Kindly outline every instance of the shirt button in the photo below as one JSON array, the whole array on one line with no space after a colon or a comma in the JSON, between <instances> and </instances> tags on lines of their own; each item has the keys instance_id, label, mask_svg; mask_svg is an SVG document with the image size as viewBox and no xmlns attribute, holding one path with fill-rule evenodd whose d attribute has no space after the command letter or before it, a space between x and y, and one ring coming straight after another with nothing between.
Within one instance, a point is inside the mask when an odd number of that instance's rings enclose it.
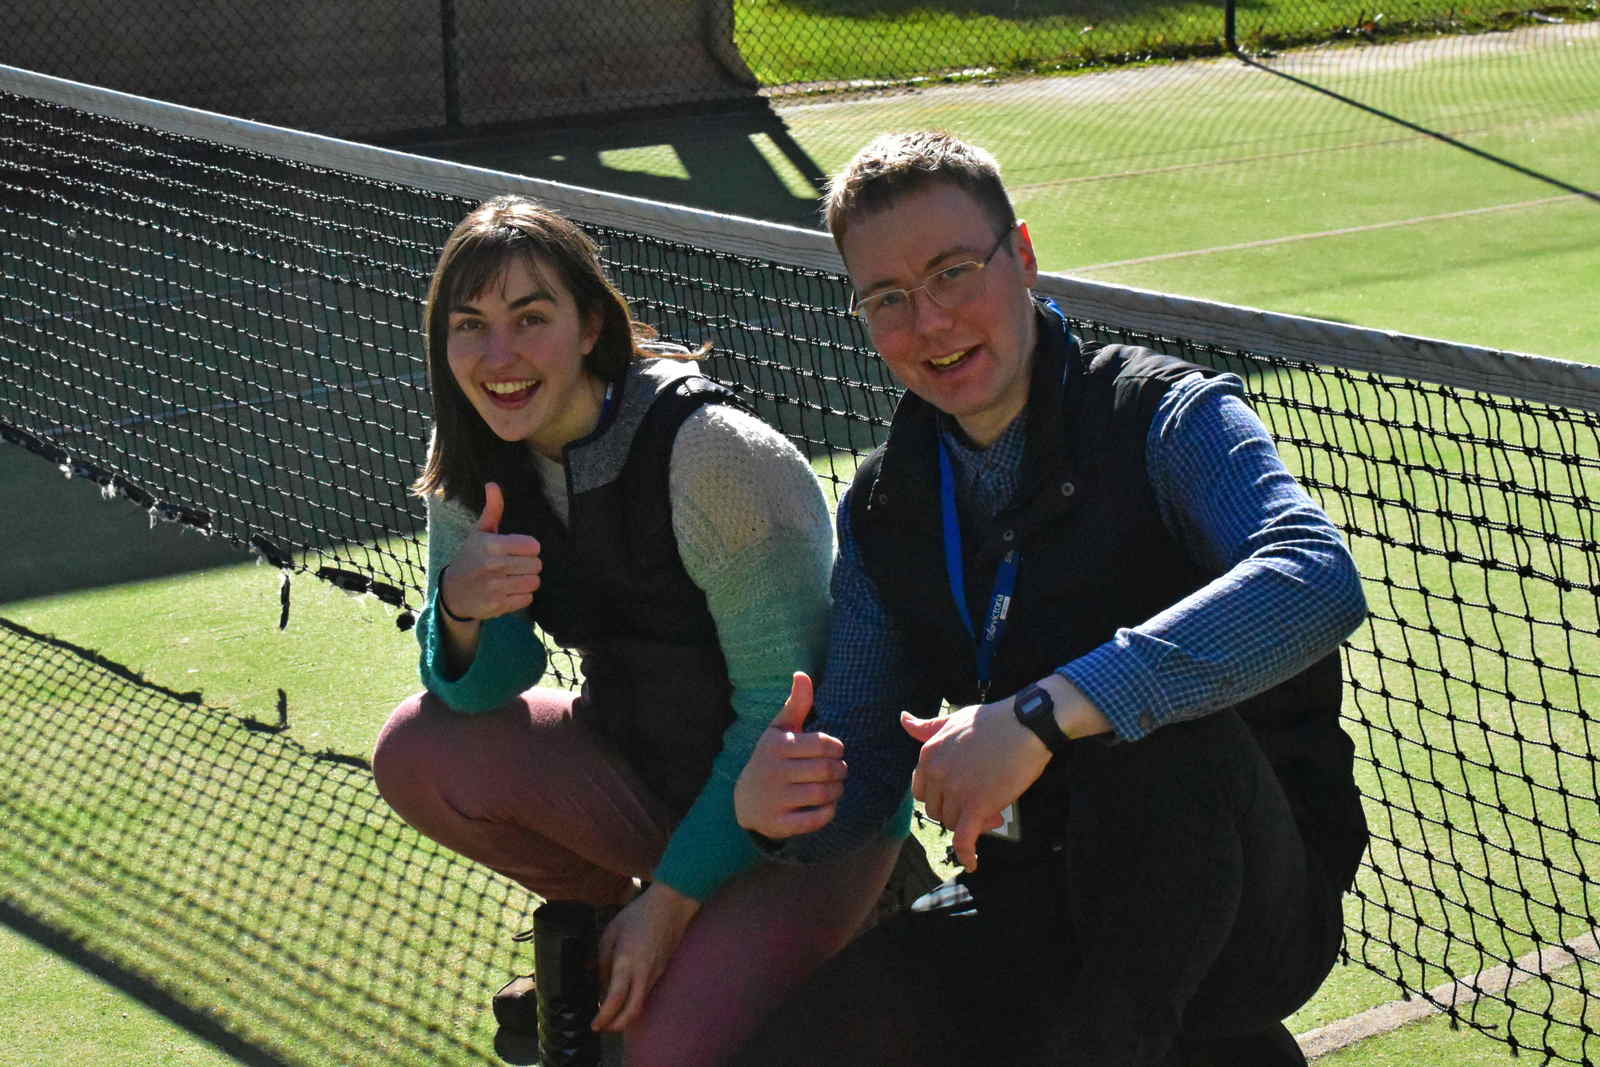
<instances>
[{"instance_id":1,"label":"shirt button","mask_svg":"<svg viewBox=\"0 0 1600 1067\"><path fill-rule=\"evenodd\" d=\"M1006 529L1002 534L1002 540L1008 543L1012 542L1015 537L1014 529Z\"/></svg>"},{"instance_id":2,"label":"shirt button","mask_svg":"<svg viewBox=\"0 0 1600 1067\"><path fill-rule=\"evenodd\" d=\"M1071 497L1075 492L1075 485L1070 481L1063 481L1060 485L1060 491L1063 497Z\"/></svg>"}]
</instances>

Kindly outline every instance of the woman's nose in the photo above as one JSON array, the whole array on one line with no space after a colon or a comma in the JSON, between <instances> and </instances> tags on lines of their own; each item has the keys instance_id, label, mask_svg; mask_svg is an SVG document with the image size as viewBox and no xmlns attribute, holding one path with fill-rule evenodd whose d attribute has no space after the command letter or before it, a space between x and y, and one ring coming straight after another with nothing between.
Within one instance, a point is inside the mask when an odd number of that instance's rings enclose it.
<instances>
[{"instance_id":1,"label":"woman's nose","mask_svg":"<svg viewBox=\"0 0 1600 1067\"><path fill-rule=\"evenodd\" d=\"M504 362L515 358L517 354L514 337L511 331L491 327L487 331L484 341L484 360L491 362Z\"/></svg>"}]
</instances>

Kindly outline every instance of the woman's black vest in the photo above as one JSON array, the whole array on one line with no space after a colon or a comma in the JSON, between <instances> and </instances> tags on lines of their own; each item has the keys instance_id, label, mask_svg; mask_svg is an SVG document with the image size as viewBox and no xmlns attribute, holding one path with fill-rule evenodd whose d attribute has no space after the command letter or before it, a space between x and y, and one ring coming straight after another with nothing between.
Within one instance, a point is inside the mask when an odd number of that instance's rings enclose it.
<instances>
[{"instance_id":1,"label":"woman's black vest","mask_svg":"<svg viewBox=\"0 0 1600 1067\"><path fill-rule=\"evenodd\" d=\"M619 473L600 484L571 491L566 526L555 516L541 490L539 475L519 444L506 451L497 465L507 476L502 532L529 533L541 542L542 580L527 614L552 640L579 655L585 682L574 713L615 743L656 795L681 815L703 787L733 716L727 668L704 594L684 570L675 539L669 493L669 468L674 439L683 422L705 403L736 403L730 391L702 376L669 378L652 377L654 397L629 395L624 406L649 405L637 425ZM625 432L634 420L626 409L595 434L569 447L567 473L572 482L579 452L607 433Z\"/></svg>"},{"instance_id":2,"label":"woman's black vest","mask_svg":"<svg viewBox=\"0 0 1600 1067\"><path fill-rule=\"evenodd\" d=\"M1192 372L1216 373L1155 352L1125 345L1078 347L1054 314L1042 312L1030 386L1027 436L1017 503L975 530L964 514L962 534L969 611L986 614L997 562L1010 548L1020 549L1021 563L1006 629L992 666L991 698L1008 695L1109 640L1118 628L1138 625L1216 577L1195 564L1164 523L1146 472L1146 437L1158 402L1172 383ZM945 700L958 707L979 701L975 647L948 587L944 563L937 454L938 413L909 392L898 407L887 442L860 467L851 491L852 523L868 573L924 663L919 707ZM1275 768L1308 843L1322 855L1327 872L1341 886L1349 885L1366 839L1365 823L1352 775L1353 745L1338 724L1342 685L1337 652L1237 707ZM1060 824L1060 788L1050 768L1022 798L1024 832ZM974 632L982 633L983 618L973 619Z\"/></svg>"}]
</instances>

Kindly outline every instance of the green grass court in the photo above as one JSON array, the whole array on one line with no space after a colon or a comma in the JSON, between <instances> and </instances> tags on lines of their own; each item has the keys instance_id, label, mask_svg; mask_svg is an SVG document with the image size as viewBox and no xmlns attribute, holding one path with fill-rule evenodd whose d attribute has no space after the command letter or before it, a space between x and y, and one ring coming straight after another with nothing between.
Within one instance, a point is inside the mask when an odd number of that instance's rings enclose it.
<instances>
[{"instance_id":1,"label":"green grass court","mask_svg":"<svg viewBox=\"0 0 1600 1067\"><path fill-rule=\"evenodd\" d=\"M28 815L0 843L0 1063L48 1064L87 1060L149 1064L487 1062L493 1045L486 998L518 959L508 938L532 907L501 885L399 830L346 757L364 757L390 708L415 687L414 640L394 627L392 609L297 577L288 629L278 633L279 574L235 548L161 526L19 449L0 446L0 493L28 505L0 512L0 619L88 650L144 679L129 679L48 642L5 630L14 652L0 667L6 805ZM1600 286L1600 208L1219 59L1153 68L780 105L774 116L652 122L429 150L464 161L735 213L810 224L814 177L834 170L879 129L941 125L989 146L1000 158L1047 268L1101 280L1575 360L1599 363L1593 294ZM1595 886L1565 871L1596 869L1600 814L1578 788L1565 841L1531 820L1552 798L1496 784L1469 761L1523 763L1530 780L1593 773L1522 742L1552 739L1571 752L1595 751L1595 724L1531 717L1525 704L1479 696L1459 681L1499 641L1518 656L1500 685L1569 706L1596 706L1584 665L1598 662L1593 597L1550 590L1518 613L1573 622L1580 634L1541 624L1516 631L1498 609L1526 595L1518 584L1435 557L1413 564L1366 537L1354 544L1374 608L1372 635L1352 650L1351 734L1382 770L1363 765L1368 795L1403 795L1419 815L1379 832L1429 842L1433 855L1378 842L1360 888L1371 903L1406 892L1396 873L1429 880L1488 810L1471 799L1495 792L1496 838L1515 847L1467 858L1453 899L1418 904L1432 929L1391 934L1424 958L1469 962L1474 938L1514 957L1531 947L1521 935L1484 923L1492 903L1556 940L1584 932L1539 901L1559 896L1579 917L1595 913ZM1418 505L1477 509L1489 522L1435 516L1420 537L1471 554L1508 559L1523 549L1494 525L1509 514L1581 541L1593 528L1587 510L1488 492L1483 463L1508 487L1550 477L1491 443L1540 432L1535 420L1468 425L1487 443L1448 453L1381 406L1394 431L1380 438L1274 422L1294 466L1329 489L1322 501L1360 531L1410 521L1380 501L1409 495ZM1549 171L1600 185L1600 109L1551 82L1559 74L1515 51L1442 60L1414 42L1389 46L1393 62L1342 87L1400 110L1423 107L1457 61L1489 88L1481 100L1455 94L1443 117L1487 150L1536 153ZM1508 1046L1436 1017L1326 1057L1333 1067L1506 1064ZM1290 1024L1302 1033L1396 998L1394 983L1349 965ZM1456 638L1412 648L1414 693L1378 694L1378 648L1410 641L1400 624L1450 613ZM1531 1011L1595 1022L1580 993L1528 985L1513 997ZM1595 441L1573 436L1574 467L1553 495L1593 499ZM1581 1061L1581 1040L1560 1028L1548 1036L1557 1055ZM1426 740L1467 754L1466 769L1441 767ZM1413 695L1432 712L1390 725L1390 712ZM1571 27L1569 49L1600 50L1591 25ZM1476 1009L1476 1026L1506 1027L1504 1007ZM52 766L103 768L93 779L53 777ZM1467 605L1449 605L1435 591L1461 585ZM1333 453L1314 446L1328 432L1346 435ZM1170 134L1161 143L1139 132L1155 122ZM1268 395L1288 383L1252 381Z\"/></svg>"},{"instance_id":2,"label":"green grass court","mask_svg":"<svg viewBox=\"0 0 1600 1067\"><path fill-rule=\"evenodd\" d=\"M774 117L663 119L525 140L422 146L424 154L728 213L816 227L815 185L881 130L943 126L995 152L1046 269L1116 283L1462 342L1587 362L1598 358L1590 295L1600 286L1600 214L1591 203L1225 58L1068 76L950 85L860 99L778 102ZM1590 188L1600 183L1600 111L1573 78L1600 50L1600 22L1492 37L1412 41L1385 47L1377 69L1358 69L1337 49L1285 54L1278 62L1365 101L1429 123L1472 144Z\"/></svg>"}]
</instances>

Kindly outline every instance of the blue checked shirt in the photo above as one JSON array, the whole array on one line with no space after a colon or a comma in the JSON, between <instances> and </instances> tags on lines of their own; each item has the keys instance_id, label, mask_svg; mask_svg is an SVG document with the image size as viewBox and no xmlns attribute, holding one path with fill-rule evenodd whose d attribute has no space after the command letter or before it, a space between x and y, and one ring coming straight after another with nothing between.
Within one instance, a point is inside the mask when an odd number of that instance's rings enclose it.
<instances>
[{"instance_id":1,"label":"blue checked shirt","mask_svg":"<svg viewBox=\"0 0 1600 1067\"><path fill-rule=\"evenodd\" d=\"M1179 381L1164 396L1149 428L1146 467L1165 523L1197 563L1221 576L1137 627L1121 629L1095 650L1056 668L1103 711L1120 739L1134 742L1163 725L1189 720L1235 704L1301 671L1339 645L1365 619L1366 607L1358 573L1336 527L1282 464L1266 427L1244 401L1242 382L1234 375L1206 377L1197 373ZM816 702L815 728L842 739L849 772L837 815L826 829L791 840L776 850L784 859L815 860L847 851L886 829L904 829L910 811L909 782L920 748L897 723L900 708L925 717L938 710L909 704L921 666L918 651L889 615L865 569L851 528L848 498L837 509L839 553L833 574L830 647ZM941 431L956 468L958 510L965 526L974 515L992 516L1010 503L1018 487L1027 428L1026 409L990 449L974 449L946 424Z\"/></svg>"}]
</instances>

